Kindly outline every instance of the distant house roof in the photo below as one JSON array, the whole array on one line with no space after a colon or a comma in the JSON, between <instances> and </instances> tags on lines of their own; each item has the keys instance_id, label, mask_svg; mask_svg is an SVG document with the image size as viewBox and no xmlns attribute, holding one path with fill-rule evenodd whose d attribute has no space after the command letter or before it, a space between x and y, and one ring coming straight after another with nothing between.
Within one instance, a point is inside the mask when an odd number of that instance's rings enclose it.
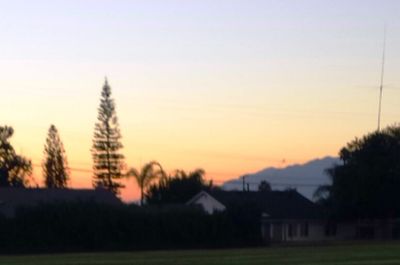
<instances>
[{"instance_id":1,"label":"distant house roof","mask_svg":"<svg viewBox=\"0 0 400 265\"><path fill-rule=\"evenodd\" d=\"M104 189L58 189L36 188L16 188L0 188L0 212L7 216L13 216L17 207L23 206L33 206L42 203L67 202L77 202L81 201L90 202L102 203L114 205L118 205L122 203L114 194Z\"/></svg>"},{"instance_id":2,"label":"distant house roof","mask_svg":"<svg viewBox=\"0 0 400 265\"><path fill-rule=\"evenodd\" d=\"M212 214L217 211L221 212L222 211L226 210L226 207L222 203L205 191L200 191L202 192L197 193L194 197L187 202L186 205L201 205L204 211L210 214Z\"/></svg>"},{"instance_id":3,"label":"distant house roof","mask_svg":"<svg viewBox=\"0 0 400 265\"><path fill-rule=\"evenodd\" d=\"M261 211L265 217L267 216L272 219L317 219L322 217L322 211L318 206L303 196L295 190L281 191L267 191L263 192L247 191L223 191L214 191L207 193L227 208L234 206L239 207L255 207ZM195 204L201 196L200 192L187 203L190 204Z\"/></svg>"}]
</instances>

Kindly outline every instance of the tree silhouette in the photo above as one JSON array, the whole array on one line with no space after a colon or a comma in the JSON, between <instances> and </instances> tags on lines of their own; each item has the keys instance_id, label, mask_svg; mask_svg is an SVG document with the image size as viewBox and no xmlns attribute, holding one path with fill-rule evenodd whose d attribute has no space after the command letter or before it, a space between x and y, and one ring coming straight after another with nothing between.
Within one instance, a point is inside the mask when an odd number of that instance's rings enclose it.
<instances>
[{"instance_id":1,"label":"tree silhouette","mask_svg":"<svg viewBox=\"0 0 400 265\"><path fill-rule=\"evenodd\" d=\"M217 189L213 185L211 181L207 182L204 178L205 172L203 169L198 169L194 171L189 173L182 170L177 170L174 175L166 178L161 179L158 183L150 186L147 193L146 198L149 204L154 204L185 203L191 198L199 192L203 190L208 191L212 189Z\"/></svg>"},{"instance_id":2,"label":"tree silhouette","mask_svg":"<svg viewBox=\"0 0 400 265\"><path fill-rule=\"evenodd\" d=\"M66 188L69 177L69 172L64 147L57 130L55 126L51 125L49 129L44 150L44 160L42 165L45 182L45 186L49 188Z\"/></svg>"},{"instance_id":3,"label":"tree silhouette","mask_svg":"<svg viewBox=\"0 0 400 265\"><path fill-rule=\"evenodd\" d=\"M140 205L143 205L144 201L145 190L151 185L151 183L157 179L164 179L166 175L161 165L156 161L151 161L143 166L140 172L134 168L132 168L128 171L127 176L129 177L131 176L135 178L136 182L140 189L141 194L140 201Z\"/></svg>"},{"instance_id":4,"label":"tree silhouette","mask_svg":"<svg viewBox=\"0 0 400 265\"><path fill-rule=\"evenodd\" d=\"M123 186L120 182L120 180L123 176L121 172L122 169L124 156L118 151L123 147L120 141L121 137L116 113L114 100L111 97L111 88L106 79L102 89L100 105L98 109L98 121L95 125L92 150L93 166L94 171L93 182L94 187L102 187L107 189L117 195Z\"/></svg>"},{"instance_id":5,"label":"tree silhouette","mask_svg":"<svg viewBox=\"0 0 400 265\"><path fill-rule=\"evenodd\" d=\"M9 140L13 135L14 131L12 127L4 126L0 126L0 187L25 187L28 183L27 177L31 175L32 171L32 166L31 161L21 156L17 155Z\"/></svg>"},{"instance_id":6,"label":"tree silhouette","mask_svg":"<svg viewBox=\"0 0 400 265\"><path fill-rule=\"evenodd\" d=\"M339 217L352 218L385 218L400 217L400 198L398 194L400 189L400 126L393 126L377 131L355 139L342 148L339 154L342 162L326 170L331 179L331 185L326 185L322 186L317 190L316 195L320 202L324 204L330 208L332 213Z\"/></svg>"},{"instance_id":7,"label":"tree silhouette","mask_svg":"<svg viewBox=\"0 0 400 265\"><path fill-rule=\"evenodd\" d=\"M271 187L270 183L265 180L262 180L259 185L258 187L258 191L263 192L267 192L271 191Z\"/></svg>"}]
</instances>

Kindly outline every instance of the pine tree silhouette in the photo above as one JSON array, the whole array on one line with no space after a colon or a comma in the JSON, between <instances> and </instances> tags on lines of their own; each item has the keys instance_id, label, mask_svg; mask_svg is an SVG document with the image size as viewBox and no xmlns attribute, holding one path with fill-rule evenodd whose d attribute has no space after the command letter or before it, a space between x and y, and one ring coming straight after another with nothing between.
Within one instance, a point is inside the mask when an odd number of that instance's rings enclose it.
<instances>
[{"instance_id":1,"label":"pine tree silhouette","mask_svg":"<svg viewBox=\"0 0 400 265\"><path fill-rule=\"evenodd\" d=\"M122 169L124 156L118 151L123 147L120 141L121 137L116 113L114 100L111 97L111 89L106 78L106 81L102 89L100 105L98 109L98 121L95 126L93 141L93 145L91 150L94 164L93 167L94 171L93 182L94 187L102 187L116 194L118 194L120 190L124 186L120 183L120 179L123 177L121 171Z\"/></svg>"},{"instance_id":2,"label":"pine tree silhouette","mask_svg":"<svg viewBox=\"0 0 400 265\"><path fill-rule=\"evenodd\" d=\"M58 132L55 126L51 125L49 129L44 151L44 156L45 154L43 165L42 164L45 182L45 186L49 188L66 188L69 177L69 172L67 160L63 144L61 140Z\"/></svg>"}]
</instances>

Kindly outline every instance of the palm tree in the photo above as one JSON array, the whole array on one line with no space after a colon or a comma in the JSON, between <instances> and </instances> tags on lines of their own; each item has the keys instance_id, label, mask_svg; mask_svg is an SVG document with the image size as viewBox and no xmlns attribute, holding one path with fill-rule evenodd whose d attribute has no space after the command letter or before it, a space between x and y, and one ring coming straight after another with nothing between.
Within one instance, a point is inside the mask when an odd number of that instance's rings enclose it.
<instances>
[{"instance_id":1,"label":"palm tree","mask_svg":"<svg viewBox=\"0 0 400 265\"><path fill-rule=\"evenodd\" d=\"M144 194L145 190L149 187L152 182L157 179L162 179L166 177L166 175L161 165L161 164L156 161L153 161L149 162L143 166L140 172L134 168L132 168L128 171L127 176L128 177L134 177L138 186L139 186L141 194L140 200L140 204L142 207L144 200Z\"/></svg>"}]
</instances>

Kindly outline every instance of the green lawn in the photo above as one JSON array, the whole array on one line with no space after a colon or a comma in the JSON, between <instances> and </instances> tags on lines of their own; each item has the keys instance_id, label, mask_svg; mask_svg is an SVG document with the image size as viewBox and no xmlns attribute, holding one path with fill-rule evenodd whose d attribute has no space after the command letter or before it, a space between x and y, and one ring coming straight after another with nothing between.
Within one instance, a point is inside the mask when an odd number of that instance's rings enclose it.
<instances>
[{"instance_id":1,"label":"green lawn","mask_svg":"<svg viewBox=\"0 0 400 265\"><path fill-rule=\"evenodd\" d=\"M284 264L303 265L364 264L378 265L381 264L400 264L400 243L392 243L388 244L370 244L339 246L305 247L281 247L246 249L215 250L177 251L122 252L118 253L94 253L18 256L0 256L0 265L96 265L100 264L109 265L135 264L136 265L147 264L162 265L211 265L238 264L243 265L268 264L279 265Z\"/></svg>"}]
</instances>

